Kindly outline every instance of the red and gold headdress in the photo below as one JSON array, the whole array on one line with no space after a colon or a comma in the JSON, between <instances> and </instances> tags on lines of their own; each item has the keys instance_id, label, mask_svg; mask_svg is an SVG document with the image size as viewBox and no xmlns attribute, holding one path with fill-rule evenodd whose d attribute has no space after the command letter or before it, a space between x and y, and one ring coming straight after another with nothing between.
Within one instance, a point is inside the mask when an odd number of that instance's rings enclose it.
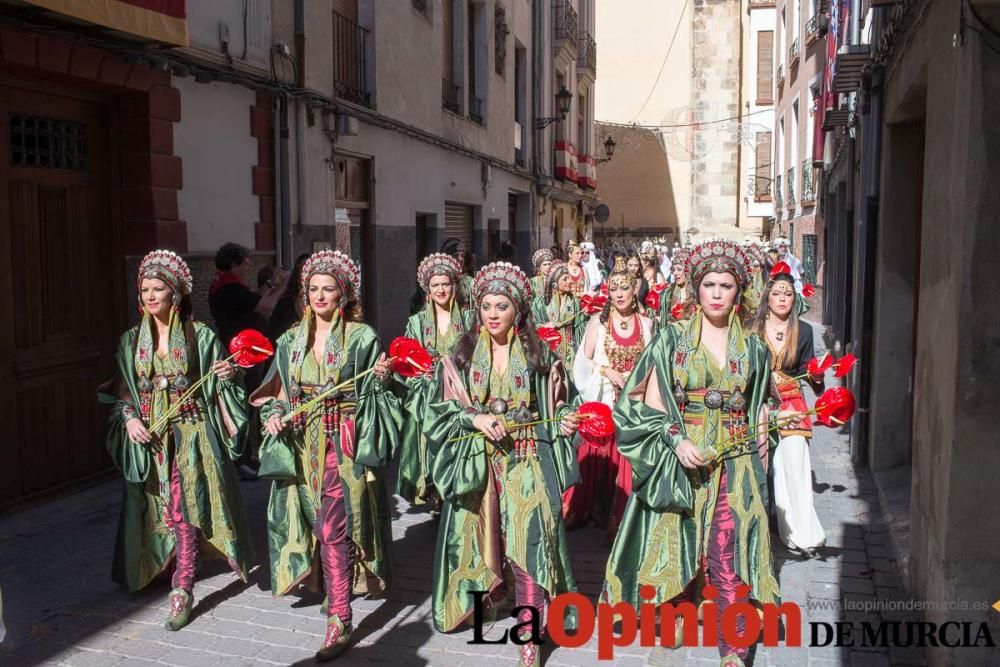
<instances>
[{"instance_id":1,"label":"red and gold headdress","mask_svg":"<svg viewBox=\"0 0 1000 667\"><path fill-rule=\"evenodd\" d=\"M143 279L159 279L167 283L176 296L180 297L190 295L194 284L189 266L180 256L170 250L154 250L146 255L142 260L139 266L137 282L137 288L141 283Z\"/></svg>"},{"instance_id":2,"label":"red and gold headdress","mask_svg":"<svg viewBox=\"0 0 1000 667\"><path fill-rule=\"evenodd\" d=\"M523 313L527 308L532 295L532 291L528 277L518 267L506 262L494 262L483 267L477 274L474 280L472 291L475 302L479 304L486 295L501 295L506 296L512 300L519 311Z\"/></svg>"},{"instance_id":3,"label":"red and gold headdress","mask_svg":"<svg viewBox=\"0 0 1000 667\"><path fill-rule=\"evenodd\" d=\"M617 285L629 290L636 285L636 277L627 267L627 260L622 256L618 256L613 267L608 276L608 285L609 289L615 289Z\"/></svg>"},{"instance_id":4,"label":"red and gold headdress","mask_svg":"<svg viewBox=\"0 0 1000 667\"><path fill-rule=\"evenodd\" d=\"M419 285L425 292L429 290L429 282L434 276L441 275L447 276L451 279L453 283L457 284L462 274L462 267L452 256L442 253L434 253L424 258L419 265L417 271L417 277Z\"/></svg>"},{"instance_id":5,"label":"red and gold headdress","mask_svg":"<svg viewBox=\"0 0 1000 667\"><path fill-rule=\"evenodd\" d=\"M692 249L685 265L690 280L696 290L704 276L710 272L729 273L734 276L741 289L748 284L751 270L751 265L746 255L738 245L730 241L718 239L714 239L703 242Z\"/></svg>"},{"instance_id":6,"label":"red and gold headdress","mask_svg":"<svg viewBox=\"0 0 1000 667\"><path fill-rule=\"evenodd\" d=\"M309 280L314 275L329 275L335 278L339 284L344 297L348 300L353 300L358 298L360 294L361 284L360 272L357 266L349 256L339 251L324 250L315 253L309 257L303 266L301 274L301 285L303 293L307 293Z\"/></svg>"}]
</instances>

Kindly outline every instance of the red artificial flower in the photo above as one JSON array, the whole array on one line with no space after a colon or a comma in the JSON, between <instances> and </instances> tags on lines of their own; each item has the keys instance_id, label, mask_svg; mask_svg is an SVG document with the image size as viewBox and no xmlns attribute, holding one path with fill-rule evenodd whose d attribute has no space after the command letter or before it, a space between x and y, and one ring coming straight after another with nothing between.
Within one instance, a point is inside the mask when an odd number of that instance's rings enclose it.
<instances>
[{"instance_id":1,"label":"red artificial flower","mask_svg":"<svg viewBox=\"0 0 1000 667\"><path fill-rule=\"evenodd\" d=\"M658 294L662 294L666 289L669 285L666 283L661 283L654 285L651 289Z\"/></svg>"},{"instance_id":2,"label":"red artificial flower","mask_svg":"<svg viewBox=\"0 0 1000 667\"><path fill-rule=\"evenodd\" d=\"M660 294L654 290L648 291L645 301L646 305L650 308L654 310L659 310L660 306Z\"/></svg>"},{"instance_id":3,"label":"red artificial flower","mask_svg":"<svg viewBox=\"0 0 1000 667\"><path fill-rule=\"evenodd\" d=\"M607 296L609 293L609 288L607 283L602 283L601 287L600 288L600 293L603 295Z\"/></svg>"},{"instance_id":4,"label":"red artificial flower","mask_svg":"<svg viewBox=\"0 0 1000 667\"><path fill-rule=\"evenodd\" d=\"M856 409L855 399L851 391L844 387L833 387L828 389L816 400L815 407L817 420L825 426L833 428L844 425L853 415Z\"/></svg>"},{"instance_id":5,"label":"red artificial flower","mask_svg":"<svg viewBox=\"0 0 1000 667\"><path fill-rule=\"evenodd\" d=\"M802 295L807 298L812 297L815 293L815 289L814 285L808 283L802 286Z\"/></svg>"},{"instance_id":6,"label":"red artificial flower","mask_svg":"<svg viewBox=\"0 0 1000 667\"><path fill-rule=\"evenodd\" d=\"M825 353L822 358L814 358L809 361L807 367L808 373L813 376L822 376L833 365L834 361L833 357L829 353Z\"/></svg>"},{"instance_id":7,"label":"red artificial flower","mask_svg":"<svg viewBox=\"0 0 1000 667\"><path fill-rule=\"evenodd\" d=\"M413 377L423 374L430 370L433 364L433 359L429 352L421 346L416 339L401 336L395 338L388 347L393 370L401 376L406 378Z\"/></svg>"},{"instance_id":8,"label":"red artificial flower","mask_svg":"<svg viewBox=\"0 0 1000 667\"><path fill-rule=\"evenodd\" d=\"M250 368L264 361L273 355L274 351L271 341L259 331L252 329L245 329L234 336L229 343L229 350L234 362L239 366L245 368Z\"/></svg>"},{"instance_id":9,"label":"red artificial flower","mask_svg":"<svg viewBox=\"0 0 1000 667\"><path fill-rule=\"evenodd\" d=\"M679 321L679 320L683 319L684 313L684 305L679 302L674 304L670 311L671 317L675 320Z\"/></svg>"},{"instance_id":10,"label":"red artificial flower","mask_svg":"<svg viewBox=\"0 0 1000 667\"><path fill-rule=\"evenodd\" d=\"M841 357L834 366L834 375L839 378L844 377L849 374L857 362L858 360L856 356L850 353L848 353Z\"/></svg>"},{"instance_id":11,"label":"red artificial flower","mask_svg":"<svg viewBox=\"0 0 1000 667\"><path fill-rule=\"evenodd\" d=\"M584 418L579 424L580 433L589 437L598 439L608 437L614 434L615 428L610 407L600 402L586 402L579 406L577 412Z\"/></svg>"},{"instance_id":12,"label":"red artificial flower","mask_svg":"<svg viewBox=\"0 0 1000 667\"><path fill-rule=\"evenodd\" d=\"M778 261L773 267L770 272L770 277L773 278L780 274L791 274L792 272L791 267L787 263L783 261Z\"/></svg>"},{"instance_id":13,"label":"red artificial flower","mask_svg":"<svg viewBox=\"0 0 1000 667\"><path fill-rule=\"evenodd\" d=\"M556 350L562 341L562 335L556 328L552 327L541 326L536 329L539 338L547 343L552 350Z\"/></svg>"},{"instance_id":14,"label":"red artificial flower","mask_svg":"<svg viewBox=\"0 0 1000 667\"><path fill-rule=\"evenodd\" d=\"M593 315L601 311L607 303L607 297L602 295L588 295L583 296L580 301L581 307L587 315Z\"/></svg>"}]
</instances>

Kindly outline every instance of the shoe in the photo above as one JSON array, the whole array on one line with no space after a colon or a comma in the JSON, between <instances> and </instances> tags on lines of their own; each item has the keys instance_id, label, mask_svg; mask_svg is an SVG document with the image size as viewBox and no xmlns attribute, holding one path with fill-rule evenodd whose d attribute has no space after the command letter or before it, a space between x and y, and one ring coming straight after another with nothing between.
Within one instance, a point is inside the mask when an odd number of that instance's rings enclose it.
<instances>
[{"instance_id":1,"label":"shoe","mask_svg":"<svg viewBox=\"0 0 1000 667\"><path fill-rule=\"evenodd\" d=\"M744 667L745 663L737 654L730 654L730 655L723 657L720 662L720 667Z\"/></svg>"},{"instance_id":2,"label":"shoe","mask_svg":"<svg viewBox=\"0 0 1000 667\"><path fill-rule=\"evenodd\" d=\"M244 464L237 465L237 474L240 479L247 481L255 481L259 479L257 472L248 465Z\"/></svg>"},{"instance_id":3,"label":"shoe","mask_svg":"<svg viewBox=\"0 0 1000 667\"><path fill-rule=\"evenodd\" d=\"M321 607L320 611L323 616L328 617L329 615L329 596L325 596Z\"/></svg>"},{"instance_id":4,"label":"shoe","mask_svg":"<svg viewBox=\"0 0 1000 667\"><path fill-rule=\"evenodd\" d=\"M326 635L322 648L315 654L315 659L320 662L330 661L338 657L348 648L353 630L353 627L349 624L345 626L335 614L328 618Z\"/></svg>"},{"instance_id":5,"label":"shoe","mask_svg":"<svg viewBox=\"0 0 1000 667\"><path fill-rule=\"evenodd\" d=\"M193 606L194 600L193 595L183 589L178 588L171 591L168 597L169 612L167 618L164 622L165 629L172 631L177 631L183 627L188 623Z\"/></svg>"},{"instance_id":6,"label":"shoe","mask_svg":"<svg viewBox=\"0 0 1000 667\"><path fill-rule=\"evenodd\" d=\"M676 649L683 647L683 629L684 627L683 618L676 618L674 626L673 643L665 648Z\"/></svg>"},{"instance_id":7,"label":"shoe","mask_svg":"<svg viewBox=\"0 0 1000 667\"><path fill-rule=\"evenodd\" d=\"M540 646L530 641L518 647L519 662L517 667L540 667L542 663L540 655Z\"/></svg>"}]
</instances>

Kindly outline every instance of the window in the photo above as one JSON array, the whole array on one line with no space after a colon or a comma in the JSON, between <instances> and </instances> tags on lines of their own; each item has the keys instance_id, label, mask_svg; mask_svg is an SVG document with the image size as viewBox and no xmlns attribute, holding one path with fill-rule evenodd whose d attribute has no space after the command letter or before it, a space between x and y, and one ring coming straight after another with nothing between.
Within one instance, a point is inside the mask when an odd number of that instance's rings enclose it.
<instances>
[{"instance_id":1,"label":"window","mask_svg":"<svg viewBox=\"0 0 1000 667\"><path fill-rule=\"evenodd\" d=\"M526 67L527 59L527 51L525 47L515 41L514 89L515 109L514 135L515 153L515 161L518 166L525 166L525 155L527 151L526 138L527 93L526 89L527 71Z\"/></svg>"},{"instance_id":2,"label":"window","mask_svg":"<svg viewBox=\"0 0 1000 667\"><path fill-rule=\"evenodd\" d=\"M456 113L460 113L460 97L461 87L457 82L455 62L455 34L454 25L455 13L454 0L443 0L442 5L443 39L442 48L443 59L442 64L442 104L444 108Z\"/></svg>"},{"instance_id":3,"label":"window","mask_svg":"<svg viewBox=\"0 0 1000 667\"><path fill-rule=\"evenodd\" d=\"M753 181L753 194L755 201L770 201L771 197L770 176L771 172L772 138L772 132L761 132L756 134L755 159L755 175Z\"/></svg>"},{"instance_id":4,"label":"window","mask_svg":"<svg viewBox=\"0 0 1000 667\"><path fill-rule=\"evenodd\" d=\"M469 2L467 9L467 32L466 37L468 48L467 64L468 90L468 115L471 120L481 125L485 124L485 107L484 103L486 80L486 63L487 57L485 45L486 41L484 14L484 5L476 2Z\"/></svg>"},{"instance_id":5,"label":"window","mask_svg":"<svg viewBox=\"0 0 1000 667\"><path fill-rule=\"evenodd\" d=\"M815 283L817 274L817 259L818 243L816 234L802 234L802 261L803 267L801 279L803 283Z\"/></svg>"},{"instance_id":6,"label":"window","mask_svg":"<svg viewBox=\"0 0 1000 667\"><path fill-rule=\"evenodd\" d=\"M761 105L773 105L773 76L774 70L773 47L774 35L773 31L758 31L757 36L757 83L756 104Z\"/></svg>"},{"instance_id":7,"label":"window","mask_svg":"<svg viewBox=\"0 0 1000 667\"><path fill-rule=\"evenodd\" d=\"M88 150L86 126L82 123L54 118L16 114L12 113L9 117L10 147L10 164L14 167L52 169L76 171L86 171Z\"/></svg>"},{"instance_id":8,"label":"window","mask_svg":"<svg viewBox=\"0 0 1000 667\"><path fill-rule=\"evenodd\" d=\"M587 106L586 97L583 93L577 96L577 133L576 142L579 154L589 155L589 142L586 141L586 108Z\"/></svg>"}]
</instances>

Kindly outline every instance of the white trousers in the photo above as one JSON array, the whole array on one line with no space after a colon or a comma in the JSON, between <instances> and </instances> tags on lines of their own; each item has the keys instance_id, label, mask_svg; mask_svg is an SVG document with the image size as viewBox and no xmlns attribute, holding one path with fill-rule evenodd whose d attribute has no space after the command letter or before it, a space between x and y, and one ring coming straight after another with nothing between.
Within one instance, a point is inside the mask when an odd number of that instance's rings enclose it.
<instances>
[{"instance_id":1,"label":"white trousers","mask_svg":"<svg viewBox=\"0 0 1000 667\"><path fill-rule=\"evenodd\" d=\"M780 538L786 546L802 549L816 548L825 544L825 534L816 513L813 500L812 475L808 441L804 436L794 435L781 439L773 454L773 477L774 497Z\"/></svg>"}]
</instances>

